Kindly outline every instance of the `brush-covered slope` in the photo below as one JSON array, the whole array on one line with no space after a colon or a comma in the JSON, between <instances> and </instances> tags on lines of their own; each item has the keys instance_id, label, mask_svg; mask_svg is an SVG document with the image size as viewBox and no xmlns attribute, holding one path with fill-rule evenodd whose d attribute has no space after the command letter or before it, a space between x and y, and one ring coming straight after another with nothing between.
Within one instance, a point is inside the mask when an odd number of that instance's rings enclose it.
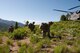
<instances>
[{"instance_id":1,"label":"brush-covered slope","mask_svg":"<svg viewBox=\"0 0 80 53\"><path fill-rule=\"evenodd\" d=\"M7 31L9 27L9 26L14 25L15 25L16 21L10 21L2 19L0 19L0 31ZM23 24L18 22L19 26L21 26L21 27L25 25Z\"/></svg>"},{"instance_id":2,"label":"brush-covered slope","mask_svg":"<svg viewBox=\"0 0 80 53\"><path fill-rule=\"evenodd\" d=\"M61 21L59 22L54 22L54 23L51 27L51 33L53 33L59 35L69 35L76 36L80 35L80 21Z\"/></svg>"},{"instance_id":3,"label":"brush-covered slope","mask_svg":"<svg viewBox=\"0 0 80 53\"><path fill-rule=\"evenodd\" d=\"M30 31L31 30L27 27L22 27L14 30L14 32L12 33L4 32L6 33L0 33L0 53L5 53L3 52L8 53L80 53L80 21L62 21L58 22L54 22L50 29L51 33L51 36L56 36L52 38L44 37L46 38L43 38L41 30L40 31L39 26L36 26L35 29L35 33ZM61 36L61 39L59 39L59 36Z\"/></svg>"}]
</instances>

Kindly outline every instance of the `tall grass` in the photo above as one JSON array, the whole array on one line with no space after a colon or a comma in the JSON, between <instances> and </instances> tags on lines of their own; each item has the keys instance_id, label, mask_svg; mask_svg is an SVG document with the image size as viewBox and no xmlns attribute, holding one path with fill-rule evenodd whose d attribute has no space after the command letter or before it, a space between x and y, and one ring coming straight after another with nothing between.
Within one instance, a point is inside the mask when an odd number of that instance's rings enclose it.
<instances>
[{"instance_id":1,"label":"tall grass","mask_svg":"<svg viewBox=\"0 0 80 53\"><path fill-rule=\"evenodd\" d=\"M4 46L0 46L0 53L9 53L10 51L9 46L7 45L2 45Z\"/></svg>"}]
</instances>

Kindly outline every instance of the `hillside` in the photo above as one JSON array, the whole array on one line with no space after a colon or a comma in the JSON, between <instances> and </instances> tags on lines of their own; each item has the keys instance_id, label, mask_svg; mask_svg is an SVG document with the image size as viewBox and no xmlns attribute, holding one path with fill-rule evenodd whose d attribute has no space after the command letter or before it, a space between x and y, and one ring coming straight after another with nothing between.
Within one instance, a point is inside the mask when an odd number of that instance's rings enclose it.
<instances>
[{"instance_id":1,"label":"hillside","mask_svg":"<svg viewBox=\"0 0 80 53\"><path fill-rule=\"evenodd\" d=\"M63 35L65 32L67 36L67 34L75 36L77 35L80 35L79 31L80 33L80 21L61 21L59 22L55 22L51 27L51 32L56 33L62 35Z\"/></svg>"},{"instance_id":2,"label":"hillside","mask_svg":"<svg viewBox=\"0 0 80 53\"><path fill-rule=\"evenodd\" d=\"M8 26L15 25L15 22L17 21L10 21L2 19L0 19L0 31L5 31L10 27ZM19 26L24 26L24 24L20 23L19 22Z\"/></svg>"},{"instance_id":3,"label":"hillside","mask_svg":"<svg viewBox=\"0 0 80 53\"><path fill-rule=\"evenodd\" d=\"M41 30L40 31L39 26L36 26L35 31L35 35L33 32L32 33L28 27L17 28L19 29L14 30L14 32L12 33L4 32L6 33L0 33L0 53L80 53L80 21L61 21L59 22L54 22L50 29L51 33L51 36L54 38L47 38L49 37L43 38ZM61 37L61 39L58 38Z\"/></svg>"}]
</instances>

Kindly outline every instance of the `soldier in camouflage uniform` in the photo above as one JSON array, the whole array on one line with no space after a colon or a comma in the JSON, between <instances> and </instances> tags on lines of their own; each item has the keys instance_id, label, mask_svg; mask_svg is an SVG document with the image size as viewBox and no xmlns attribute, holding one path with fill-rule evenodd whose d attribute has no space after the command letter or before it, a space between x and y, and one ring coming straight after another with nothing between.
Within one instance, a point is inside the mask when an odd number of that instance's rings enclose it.
<instances>
[{"instance_id":1,"label":"soldier in camouflage uniform","mask_svg":"<svg viewBox=\"0 0 80 53\"><path fill-rule=\"evenodd\" d=\"M8 30L8 32L12 32L11 33L14 31L14 27L12 26L10 26Z\"/></svg>"},{"instance_id":2,"label":"soldier in camouflage uniform","mask_svg":"<svg viewBox=\"0 0 80 53\"><path fill-rule=\"evenodd\" d=\"M29 21L27 21L25 26L28 26L29 25Z\"/></svg>"},{"instance_id":3,"label":"soldier in camouflage uniform","mask_svg":"<svg viewBox=\"0 0 80 53\"><path fill-rule=\"evenodd\" d=\"M50 37L50 26L54 23L50 22L48 24L46 23L42 23L42 24L40 28L43 32L43 37L44 39L47 35L50 39L51 35Z\"/></svg>"},{"instance_id":4,"label":"soldier in camouflage uniform","mask_svg":"<svg viewBox=\"0 0 80 53\"><path fill-rule=\"evenodd\" d=\"M35 27L34 23L35 25L35 22L32 23L30 23L28 27L29 27L31 31L34 31Z\"/></svg>"}]
</instances>

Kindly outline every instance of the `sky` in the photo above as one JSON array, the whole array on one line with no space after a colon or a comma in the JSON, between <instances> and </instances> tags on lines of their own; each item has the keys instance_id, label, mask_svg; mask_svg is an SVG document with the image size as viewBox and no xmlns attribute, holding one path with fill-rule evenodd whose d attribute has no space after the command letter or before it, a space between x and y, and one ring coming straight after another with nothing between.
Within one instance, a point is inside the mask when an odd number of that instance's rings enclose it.
<instances>
[{"instance_id":1,"label":"sky","mask_svg":"<svg viewBox=\"0 0 80 53\"><path fill-rule=\"evenodd\" d=\"M68 10L70 8L75 6L80 5L80 2L77 0L0 0L0 18L3 19L8 20L12 21L10 20L17 21L23 23L25 23L27 20L31 22L35 21L37 25L38 24L42 22L57 21L61 20L60 19L60 17L62 14L66 14L65 13L54 11L52 10L55 9ZM74 11L80 9L80 8L76 9L71 11Z\"/></svg>"}]
</instances>

